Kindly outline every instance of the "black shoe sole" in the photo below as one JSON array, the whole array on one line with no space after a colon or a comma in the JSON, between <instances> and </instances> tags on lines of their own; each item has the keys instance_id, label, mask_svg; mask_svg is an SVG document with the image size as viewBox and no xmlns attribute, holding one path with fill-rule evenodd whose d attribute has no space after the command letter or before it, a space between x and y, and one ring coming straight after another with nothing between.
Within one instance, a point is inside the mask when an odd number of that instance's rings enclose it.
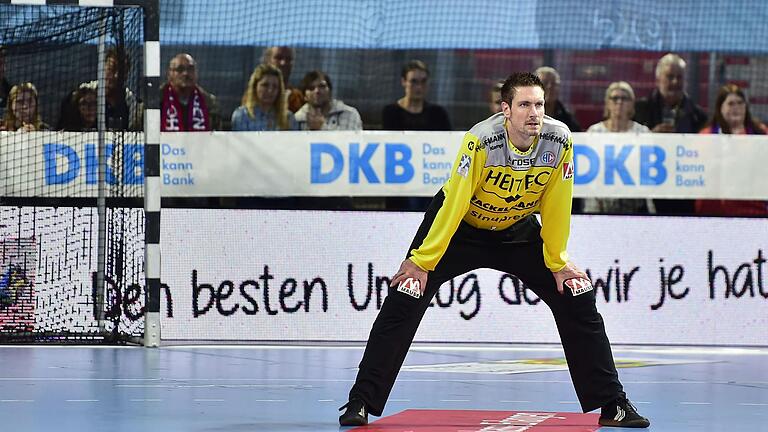
<instances>
[{"instance_id":1,"label":"black shoe sole","mask_svg":"<svg viewBox=\"0 0 768 432\"><path fill-rule=\"evenodd\" d=\"M352 417L354 418L339 419L339 424L342 426L363 426L368 424L368 420L360 417Z\"/></svg>"},{"instance_id":2,"label":"black shoe sole","mask_svg":"<svg viewBox=\"0 0 768 432\"><path fill-rule=\"evenodd\" d=\"M601 426L613 427L632 428L647 428L650 426L650 422L646 419L639 419L628 421L618 421L611 419L606 419L600 418L598 422Z\"/></svg>"}]
</instances>

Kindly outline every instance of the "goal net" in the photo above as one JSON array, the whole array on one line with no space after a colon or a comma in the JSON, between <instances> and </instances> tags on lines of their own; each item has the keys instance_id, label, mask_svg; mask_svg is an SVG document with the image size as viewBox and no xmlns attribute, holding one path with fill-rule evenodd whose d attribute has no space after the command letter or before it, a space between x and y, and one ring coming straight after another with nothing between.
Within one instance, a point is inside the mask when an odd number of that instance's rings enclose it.
<instances>
[{"instance_id":1,"label":"goal net","mask_svg":"<svg viewBox=\"0 0 768 432\"><path fill-rule=\"evenodd\" d=\"M1 4L0 9L0 130L0 307L0 342L104 342L137 341L143 336L145 306L144 279L143 145L141 88L143 47L143 13L140 7L93 7Z\"/></svg>"}]
</instances>

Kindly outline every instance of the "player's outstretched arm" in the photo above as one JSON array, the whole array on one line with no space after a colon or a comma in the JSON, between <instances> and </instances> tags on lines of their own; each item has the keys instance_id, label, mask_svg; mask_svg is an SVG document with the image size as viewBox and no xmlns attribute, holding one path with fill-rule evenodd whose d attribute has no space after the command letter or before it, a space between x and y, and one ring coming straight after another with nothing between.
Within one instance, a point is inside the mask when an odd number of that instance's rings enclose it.
<instances>
[{"instance_id":1,"label":"player's outstretched arm","mask_svg":"<svg viewBox=\"0 0 768 432\"><path fill-rule=\"evenodd\" d=\"M568 261L564 267L558 272L552 272L555 279L558 292L562 295L564 292L564 282L570 279L584 279L589 280L587 275L572 263L573 262Z\"/></svg>"},{"instance_id":2,"label":"player's outstretched arm","mask_svg":"<svg viewBox=\"0 0 768 432\"><path fill-rule=\"evenodd\" d=\"M418 281L419 292L423 295L426 287L428 272L422 269L409 259L405 259L401 264L399 270L392 278L390 286L392 287L396 287L401 283L405 281L409 278L411 278Z\"/></svg>"}]
</instances>

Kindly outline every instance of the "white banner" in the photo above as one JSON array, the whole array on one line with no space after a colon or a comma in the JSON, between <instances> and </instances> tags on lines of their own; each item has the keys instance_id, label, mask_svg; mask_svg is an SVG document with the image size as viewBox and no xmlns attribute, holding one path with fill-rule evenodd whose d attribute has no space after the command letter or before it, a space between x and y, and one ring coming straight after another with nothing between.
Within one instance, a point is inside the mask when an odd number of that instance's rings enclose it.
<instances>
[{"instance_id":1,"label":"white banner","mask_svg":"<svg viewBox=\"0 0 768 432\"><path fill-rule=\"evenodd\" d=\"M98 193L98 134L94 133L48 132L0 132L0 196L96 197ZM105 133L105 175L107 197L116 192L114 186L120 185L119 196L134 197L143 195L144 172L143 132L121 132L115 134ZM115 142L121 143L116 147Z\"/></svg>"},{"instance_id":2,"label":"white banner","mask_svg":"<svg viewBox=\"0 0 768 432\"><path fill-rule=\"evenodd\" d=\"M398 132L366 131L358 132L264 132L162 133L161 153L162 195L168 197L211 196L432 196L448 178L463 132ZM768 192L759 166L768 159L768 136L649 134L594 134L576 133L574 137L575 165L575 197L707 198L716 199L768 199ZM0 133L0 192L5 196L96 196L97 169L96 134L47 132L43 133ZM142 193L144 159L142 146L129 136L120 136L125 143L116 156L111 143L107 145L107 183L134 186L121 193L131 197Z\"/></svg>"},{"instance_id":3,"label":"white banner","mask_svg":"<svg viewBox=\"0 0 768 432\"><path fill-rule=\"evenodd\" d=\"M448 177L463 136L463 132L301 132L181 134L162 134L163 196L432 196ZM768 139L764 136L684 135L672 134L596 134L576 133L574 137L575 165L575 197L721 198L738 199L768 199L768 193L760 169L760 161L768 160Z\"/></svg>"},{"instance_id":4,"label":"white banner","mask_svg":"<svg viewBox=\"0 0 768 432\"><path fill-rule=\"evenodd\" d=\"M168 287L161 295L162 339L238 341L365 341L385 295L388 279L396 270L423 215L416 213L393 213L172 209L163 212L161 240L163 249L162 282ZM590 273L612 343L665 344L768 345L768 269L766 265L768 230L763 219L575 216L569 250L575 263ZM512 277L485 268L461 276L441 287L417 334L416 341L463 342L559 342L549 309Z\"/></svg>"}]
</instances>

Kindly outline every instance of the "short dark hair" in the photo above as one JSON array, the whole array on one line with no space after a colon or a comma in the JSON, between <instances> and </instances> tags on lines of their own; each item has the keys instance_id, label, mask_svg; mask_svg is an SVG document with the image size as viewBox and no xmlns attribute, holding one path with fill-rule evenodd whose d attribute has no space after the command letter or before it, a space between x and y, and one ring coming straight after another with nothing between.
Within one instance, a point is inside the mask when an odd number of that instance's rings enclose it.
<instances>
[{"instance_id":1,"label":"short dark hair","mask_svg":"<svg viewBox=\"0 0 768 432\"><path fill-rule=\"evenodd\" d=\"M501 94L502 100L508 104L510 104L514 98L517 87L539 87L544 91L544 86L541 80L535 75L529 72L514 72L505 80L501 90Z\"/></svg>"},{"instance_id":2,"label":"short dark hair","mask_svg":"<svg viewBox=\"0 0 768 432\"><path fill-rule=\"evenodd\" d=\"M406 77L408 72L412 70L420 70L424 71L429 78L430 74L428 67L422 60L411 60L403 66L401 72L401 76L404 80Z\"/></svg>"},{"instance_id":3,"label":"short dark hair","mask_svg":"<svg viewBox=\"0 0 768 432\"><path fill-rule=\"evenodd\" d=\"M332 91L333 89L332 83L330 79L327 74L321 71L317 70L313 70L307 73L306 73L301 82L299 87L304 93L312 83L314 81L318 79L323 79L328 85L329 90Z\"/></svg>"}]
</instances>

